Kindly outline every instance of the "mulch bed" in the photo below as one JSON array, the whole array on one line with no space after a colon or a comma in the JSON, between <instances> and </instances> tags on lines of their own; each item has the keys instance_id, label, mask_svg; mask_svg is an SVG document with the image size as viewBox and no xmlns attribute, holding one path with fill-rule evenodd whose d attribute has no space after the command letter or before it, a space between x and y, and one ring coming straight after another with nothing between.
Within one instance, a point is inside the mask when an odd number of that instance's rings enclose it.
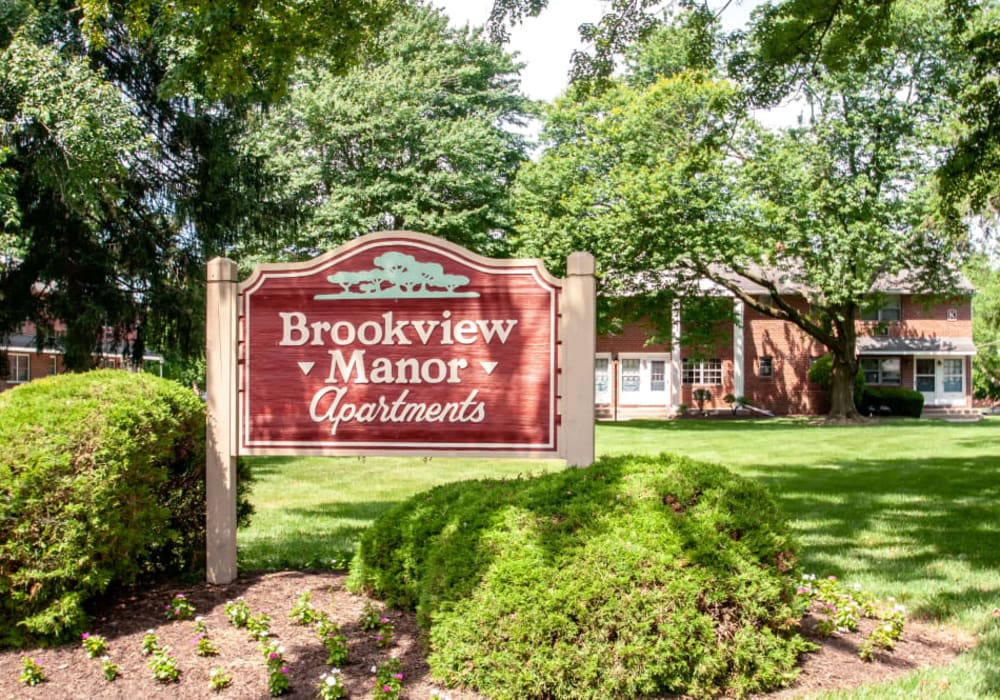
<instances>
[{"instance_id":1,"label":"mulch bed","mask_svg":"<svg viewBox=\"0 0 1000 700\"><path fill-rule=\"evenodd\" d=\"M313 606L329 613L349 638L349 661L342 670L350 698L370 698L373 680L372 667L392 655L401 661L404 676L402 697L423 700L437 695L455 700L470 700L482 697L470 691L448 689L431 681L413 614L386 611L395 627L394 645L388 650L378 648L373 633L361 630L358 622L367 599L345 591L344 574L289 571L245 576L228 585L195 584L151 587L124 593L96 614L90 632L107 638L109 655L121 668L121 676L112 683L103 678L100 660L87 657L80 643L49 649L0 652L0 698L129 698L199 698L262 699L268 697L266 666L257 644L245 630L232 627L224 611L224 603L243 595L255 613L264 608L272 618L271 629L283 645L292 689L287 698L315 698L320 676L326 669L326 654L311 627L294 625L287 614L301 591L311 589ZM792 687L763 697L790 698L808 692L836 688L845 689L881 681L925 666L946 665L975 642L969 636L951 630L909 622L895 652L867 664L856 657L862 634L838 635L826 640L816 639L822 650L805 656L802 674ZM219 656L204 658L195 655L193 621L167 621L164 607L175 593L184 593L205 620L211 640L219 650ZM172 649L182 673L178 683L161 684L154 680L141 651L142 637L153 628L162 643ZM21 659L29 656L43 666L47 681L31 688L20 683ZM233 684L218 694L208 688L209 671L222 666L233 676Z\"/></svg>"}]
</instances>

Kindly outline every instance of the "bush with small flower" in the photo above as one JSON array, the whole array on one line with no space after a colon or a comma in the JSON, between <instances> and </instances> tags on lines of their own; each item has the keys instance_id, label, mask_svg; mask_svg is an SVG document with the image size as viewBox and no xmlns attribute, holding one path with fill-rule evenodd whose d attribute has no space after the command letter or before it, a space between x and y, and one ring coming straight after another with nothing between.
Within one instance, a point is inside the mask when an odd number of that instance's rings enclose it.
<instances>
[{"instance_id":1,"label":"bush with small flower","mask_svg":"<svg viewBox=\"0 0 1000 700\"><path fill-rule=\"evenodd\" d=\"M300 593L295 603L289 613L289 617L295 624L302 625L308 625L316 621L319 617L320 613L313 606L311 600L311 591L307 589Z\"/></svg>"},{"instance_id":2,"label":"bush with small flower","mask_svg":"<svg viewBox=\"0 0 1000 700\"><path fill-rule=\"evenodd\" d=\"M209 675L209 688L217 693L230 685L232 681L232 675L221 668L211 668Z\"/></svg>"},{"instance_id":3,"label":"bush with small flower","mask_svg":"<svg viewBox=\"0 0 1000 700\"><path fill-rule=\"evenodd\" d=\"M166 617L171 620L185 620L193 618L195 614L195 607L189 602L183 593L177 593L165 607Z\"/></svg>"},{"instance_id":4,"label":"bush with small flower","mask_svg":"<svg viewBox=\"0 0 1000 700\"><path fill-rule=\"evenodd\" d=\"M158 647L153 652L148 664L149 667L153 673L153 678L160 683L178 682L180 675L180 671L169 647Z\"/></svg>"},{"instance_id":5,"label":"bush with small flower","mask_svg":"<svg viewBox=\"0 0 1000 700\"><path fill-rule=\"evenodd\" d=\"M391 621L370 602L366 602L359 620L359 625L363 630L375 632L376 643L382 648L388 648L392 644L394 633L394 626Z\"/></svg>"},{"instance_id":6,"label":"bush with small flower","mask_svg":"<svg viewBox=\"0 0 1000 700\"><path fill-rule=\"evenodd\" d=\"M97 658L104 655L107 646L105 638L100 635L91 634L88 631L81 634L82 645L86 653L89 658Z\"/></svg>"},{"instance_id":7,"label":"bush with small flower","mask_svg":"<svg viewBox=\"0 0 1000 700\"><path fill-rule=\"evenodd\" d=\"M206 633L198 633L193 641L196 648L195 650L197 655L203 657L216 656L219 652Z\"/></svg>"},{"instance_id":8,"label":"bush with small flower","mask_svg":"<svg viewBox=\"0 0 1000 700\"><path fill-rule=\"evenodd\" d=\"M148 629L142 640L142 651L143 655L147 656L154 653L159 647L159 641L154 629Z\"/></svg>"},{"instance_id":9,"label":"bush with small flower","mask_svg":"<svg viewBox=\"0 0 1000 700\"><path fill-rule=\"evenodd\" d=\"M22 672L19 678L20 682L27 685L32 686L38 685L46 680L43 667L35 662L32 658L26 657L22 659Z\"/></svg>"},{"instance_id":10,"label":"bush with small flower","mask_svg":"<svg viewBox=\"0 0 1000 700\"><path fill-rule=\"evenodd\" d=\"M251 637L258 641L266 639L270 634L270 625L271 619L265 610L261 610L256 616L250 616L246 623L246 627Z\"/></svg>"},{"instance_id":11,"label":"bush with small flower","mask_svg":"<svg viewBox=\"0 0 1000 700\"><path fill-rule=\"evenodd\" d=\"M112 682L120 675L120 666L111 660L109 656L105 655L101 657L102 667L102 673L107 681Z\"/></svg>"},{"instance_id":12,"label":"bush with small flower","mask_svg":"<svg viewBox=\"0 0 1000 700\"><path fill-rule=\"evenodd\" d=\"M815 630L824 637L839 632L856 631L861 617L883 621L867 637L859 649L859 657L866 661L872 661L877 650L891 651L902 634L905 623L905 608L890 598L887 603L880 601L856 583L850 586L843 585L834 575L819 579L813 574L805 574L796 590L797 596L806 608L812 607L814 612L824 616L816 623Z\"/></svg>"},{"instance_id":13,"label":"bush with small flower","mask_svg":"<svg viewBox=\"0 0 1000 700\"><path fill-rule=\"evenodd\" d=\"M373 631L377 629L379 625L379 621L382 616L381 611L372 603L368 600L365 604L361 615L359 619L359 625L363 631Z\"/></svg>"},{"instance_id":14,"label":"bush with small flower","mask_svg":"<svg viewBox=\"0 0 1000 700\"><path fill-rule=\"evenodd\" d=\"M346 636L342 634L339 624L324 615L316 622L317 635L328 654L326 662L330 666L341 667L346 663L348 654L348 641Z\"/></svg>"},{"instance_id":15,"label":"bush with small flower","mask_svg":"<svg viewBox=\"0 0 1000 700\"><path fill-rule=\"evenodd\" d=\"M224 608L225 613L234 627L241 628L246 627L252 615L251 609L249 605L242 596L235 600L225 603Z\"/></svg>"},{"instance_id":16,"label":"bush with small flower","mask_svg":"<svg viewBox=\"0 0 1000 700\"><path fill-rule=\"evenodd\" d=\"M290 682L288 676L289 671L283 657L284 648L273 640L261 642L260 648L265 657L268 671L268 689L271 696L276 697L282 695L290 690Z\"/></svg>"},{"instance_id":17,"label":"bush with small flower","mask_svg":"<svg viewBox=\"0 0 1000 700\"><path fill-rule=\"evenodd\" d=\"M379 620L378 626L375 637L377 645L381 648L387 648L392 645L394 634L394 625L387 617L381 616Z\"/></svg>"},{"instance_id":18,"label":"bush with small flower","mask_svg":"<svg viewBox=\"0 0 1000 700\"><path fill-rule=\"evenodd\" d=\"M321 675L318 690L318 696L323 700L338 700L347 696L347 690L340 672L339 668L333 668L329 672L325 672Z\"/></svg>"},{"instance_id":19,"label":"bush with small flower","mask_svg":"<svg viewBox=\"0 0 1000 700\"><path fill-rule=\"evenodd\" d=\"M402 690L404 678L399 660L393 657L372 668L375 675L372 696L375 700L398 700Z\"/></svg>"},{"instance_id":20,"label":"bush with small flower","mask_svg":"<svg viewBox=\"0 0 1000 700\"><path fill-rule=\"evenodd\" d=\"M905 607L895 602L894 598L889 598L885 606L879 609L876 616L881 622L868 636L861 646L859 653L860 658L866 661L872 661L877 651L891 652L895 647L896 642L901 638L905 624Z\"/></svg>"},{"instance_id":21,"label":"bush with small flower","mask_svg":"<svg viewBox=\"0 0 1000 700\"><path fill-rule=\"evenodd\" d=\"M194 618L194 630L196 634L207 634L207 625L203 616L198 616Z\"/></svg>"}]
</instances>

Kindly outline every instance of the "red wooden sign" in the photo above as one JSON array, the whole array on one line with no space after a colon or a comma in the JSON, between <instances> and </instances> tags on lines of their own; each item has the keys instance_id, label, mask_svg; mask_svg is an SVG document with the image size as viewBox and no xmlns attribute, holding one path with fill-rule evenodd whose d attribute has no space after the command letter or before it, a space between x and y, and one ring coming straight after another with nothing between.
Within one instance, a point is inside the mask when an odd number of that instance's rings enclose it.
<instances>
[{"instance_id":1,"label":"red wooden sign","mask_svg":"<svg viewBox=\"0 0 1000 700\"><path fill-rule=\"evenodd\" d=\"M368 236L306 263L260 266L242 286L241 421L240 453L399 451L490 451L554 453L557 448L556 388L558 315L561 281L550 276L537 260L489 260L436 238L419 234L387 233Z\"/></svg>"}]
</instances>

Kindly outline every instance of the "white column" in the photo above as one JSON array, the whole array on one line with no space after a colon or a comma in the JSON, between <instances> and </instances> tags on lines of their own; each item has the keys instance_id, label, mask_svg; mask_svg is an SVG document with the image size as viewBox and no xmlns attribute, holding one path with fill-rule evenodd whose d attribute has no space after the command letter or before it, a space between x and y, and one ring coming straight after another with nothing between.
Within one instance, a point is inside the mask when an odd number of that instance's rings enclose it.
<instances>
[{"instance_id":1,"label":"white column","mask_svg":"<svg viewBox=\"0 0 1000 700\"><path fill-rule=\"evenodd\" d=\"M675 408L681 404L682 366L681 357L681 304L679 299L675 299L672 303L671 312L671 348L669 408Z\"/></svg>"},{"instance_id":2,"label":"white column","mask_svg":"<svg viewBox=\"0 0 1000 700\"><path fill-rule=\"evenodd\" d=\"M563 287L561 309L562 372L560 379L560 391L562 410L562 424L560 452L569 466L591 466L595 457L594 430L594 361L596 349L596 300L595 261L592 254L576 251L567 258L567 275Z\"/></svg>"},{"instance_id":3,"label":"white column","mask_svg":"<svg viewBox=\"0 0 1000 700\"><path fill-rule=\"evenodd\" d=\"M209 583L220 584L232 582L237 576L236 548L236 456L238 452L237 362L238 358L237 267L232 260L214 257L207 266L206 310L206 578Z\"/></svg>"},{"instance_id":4,"label":"white column","mask_svg":"<svg viewBox=\"0 0 1000 700\"><path fill-rule=\"evenodd\" d=\"M733 334L734 352L733 356L734 374L734 395L738 397L745 396L745 367L744 344L744 327L745 305L742 300L736 298L734 310L735 316Z\"/></svg>"}]
</instances>

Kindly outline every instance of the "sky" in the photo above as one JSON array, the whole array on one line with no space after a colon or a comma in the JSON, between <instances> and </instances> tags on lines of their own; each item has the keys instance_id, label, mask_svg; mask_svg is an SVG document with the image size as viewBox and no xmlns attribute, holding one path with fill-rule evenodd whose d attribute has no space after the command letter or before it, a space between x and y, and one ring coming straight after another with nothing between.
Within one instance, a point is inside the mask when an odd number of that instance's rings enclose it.
<instances>
[{"instance_id":1,"label":"sky","mask_svg":"<svg viewBox=\"0 0 1000 700\"><path fill-rule=\"evenodd\" d=\"M598 21L609 3L601 0L549 0L548 6L538 17L526 19L523 24L513 28L508 49L519 53L519 59L526 65L521 74L523 93L533 99L550 101L561 93L567 86L571 55L574 49L583 48L579 39L578 26L584 23ZM453 26L460 27L468 23L473 26L485 25L494 0L431 0L431 4L441 7L449 17ZM736 0L729 3L723 15L723 27L728 30L744 24L751 9L759 0ZM726 4L719 0L718 5Z\"/></svg>"},{"instance_id":2,"label":"sky","mask_svg":"<svg viewBox=\"0 0 1000 700\"><path fill-rule=\"evenodd\" d=\"M549 101L559 95L566 87L571 55L574 49L582 48L577 30L580 24L600 20L604 3L599 0L550 0L549 5L537 18L527 18L523 24L512 29L508 50L519 52L519 59L526 65L521 74L523 93L533 99ZM494 0L431 0L432 4L442 8L451 20L451 25L459 27L468 24L478 26L486 24Z\"/></svg>"}]
</instances>

